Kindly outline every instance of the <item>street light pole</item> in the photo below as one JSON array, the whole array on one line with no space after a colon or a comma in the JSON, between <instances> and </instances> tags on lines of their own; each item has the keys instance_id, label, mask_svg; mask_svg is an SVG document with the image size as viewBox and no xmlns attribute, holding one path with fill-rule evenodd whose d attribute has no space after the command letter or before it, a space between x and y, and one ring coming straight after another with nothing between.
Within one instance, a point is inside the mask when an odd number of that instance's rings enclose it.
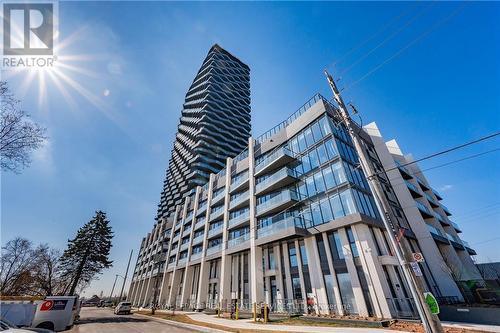
<instances>
[{"instance_id":1,"label":"street light pole","mask_svg":"<svg viewBox=\"0 0 500 333\"><path fill-rule=\"evenodd\" d=\"M112 297L116 283L117 279L119 275L117 274L116 273L115 278L112 289L110 295L109 299L111 302L112 298Z\"/></svg>"},{"instance_id":2,"label":"street light pole","mask_svg":"<svg viewBox=\"0 0 500 333\"><path fill-rule=\"evenodd\" d=\"M128 262L125 275L123 282L122 287L120 292L119 301L121 301L123 292L125 285L128 274L128 272L132 256L133 252L133 250L131 250L131 251Z\"/></svg>"},{"instance_id":3,"label":"street light pole","mask_svg":"<svg viewBox=\"0 0 500 333\"><path fill-rule=\"evenodd\" d=\"M366 176L376 202L379 211L385 227L388 232L391 244L395 250L399 263L410 288L411 293L416 303L418 312L426 332L430 332L435 333L443 331L439 318L432 314L424 299L424 293L423 282L416 276L412 272L409 266L409 262L412 261L412 252L404 236L399 242L395 233L399 231L392 221L397 221L388 202L385 197L382 187L364 148L361 142L358 131L355 128L342 98L334 80L330 74L325 70L325 74L340 111L340 116L348 131L359 157L361 167Z\"/></svg>"}]
</instances>

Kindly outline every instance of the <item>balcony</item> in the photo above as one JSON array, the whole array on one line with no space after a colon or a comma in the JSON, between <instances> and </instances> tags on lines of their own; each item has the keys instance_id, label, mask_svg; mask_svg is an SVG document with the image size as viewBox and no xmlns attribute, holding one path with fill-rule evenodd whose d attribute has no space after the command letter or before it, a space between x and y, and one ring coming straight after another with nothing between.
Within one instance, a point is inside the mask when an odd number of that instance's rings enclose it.
<instances>
[{"instance_id":1,"label":"balcony","mask_svg":"<svg viewBox=\"0 0 500 333\"><path fill-rule=\"evenodd\" d=\"M208 248L206 251L206 256L208 256L216 253L221 251L222 247L222 244L219 244Z\"/></svg>"},{"instance_id":2,"label":"balcony","mask_svg":"<svg viewBox=\"0 0 500 333\"><path fill-rule=\"evenodd\" d=\"M411 173L407 168L403 166L397 161L395 161L398 168L401 174L404 179L409 179L413 178Z\"/></svg>"},{"instance_id":3,"label":"balcony","mask_svg":"<svg viewBox=\"0 0 500 333\"><path fill-rule=\"evenodd\" d=\"M223 215L224 209L222 208L219 209L211 212L209 220L211 221L221 217Z\"/></svg>"},{"instance_id":4,"label":"balcony","mask_svg":"<svg viewBox=\"0 0 500 333\"><path fill-rule=\"evenodd\" d=\"M230 200L229 209L235 209L243 206L246 205L249 199L249 192L247 191L243 193L236 198L231 201Z\"/></svg>"},{"instance_id":5,"label":"balcony","mask_svg":"<svg viewBox=\"0 0 500 333\"><path fill-rule=\"evenodd\" d=\"M205 221L203 220L198 222L197 222L194 227L194 230L197 230L205 226Z\"/></svg>"},{"instance_id":6,"label":"balcony","mask_svg":"<svg viewBox=\"0 0 500 333\"><path fill-rule=\"evenodd\" d=\"M193 261L198 259L201 258L202 252L204 251L198 251L200 252L193 253L190 258L190 261Z\"/></svg>"},{"instance_id":7,"label":"balcony","mask_svg":"<svg viewBox=\"0 0 500 333\"><path fill-rule=\"evenodd\" d=\"M406 180L405 179L405 183L408 188L409 189L411 194L413 198L417 198L422 197L422 194L415 185Z\"/></svg>"},{"instance_id":8,"label":"balcony","mask_svg":"<svg viewBox=\"0 0 500 333\"><path fill-rule=\"evenodd\" d=\"M257 216L265 214L269 214L278 212L287 208L299 201L299 197L295 191L288 190L284 190L279 194L269 199L269 200L258 205L256 209Z\"/></svg>"},{"instance_id":9,"label":"balcony","mask_svg":"<svg viewBox=\"0 0 500 333\"><path fill-rule=\"evenodd\" d=\"M185 257L183 258L178 260L177 265L178 266L184 265L186 263L187 259L187 257Z\"/></svg>"},{"instance_id":10,"label":"balcony","mask_svg":"<svg viewBox=\"0 0 500 333\"><path fill-rule=\"evenodd\" d=\"M297 180L297 176L295 172L288 167L284 167L269 177L262 181L256 185L256 194L264 194L283 187L289 185Z\"/></svg>"},{"instance_id":11,"label":"balcony","mask_svg":"<svg viewBox=\"0 0 500 333\"><path fill-rule=\"evenodd\" d=\"M189 242L185 243L180 246L180 251L182 251L187 250L189 246Z\"/></svg>"},{"instance_id":12,"label":"balcony","mask_svg":"<svg viewBox=\"0 0 500 333\"><path fill-rule=\"evenodd\" d=\"M451 216L452 215L448 208L444 205L440 203L440 205L443 210L446 214L447 216Z\"/></svg>"},{"instance_id":13,"label":"balcony","mask_svg":"<svg viewBox=\"0 0 500 333\"><path fill-rule=\"evenodd\" d=\"M435 201L433 197L429 194L428 193L424 193L424 194L426 198L429 202L432 207L434 208L438 208L440 205L437 201Z\"/></svg>"},{"instance_id":14,"label":"balcony","mask_svg":"<svg viewBox=\"0 0 500 333\"><path fill-rule=\"evenodd\" d=\"M446 233L446 235L452 246L456 248L461 250L465 250L465 248L462 242L459 238L449 234L450 233Z\"/></svg>"},{"instance_id":15,"label":"balcony","mask_svg":"<svg viewBox=\"0 0 500 333\"><path fill-rule=\"evenodd\" d=\"M438 213L434 212L433 213L434 217L441 223L447 226L451 225L450 224L445 218Z\"/></svg>"},{"instance_id":16,"label":"balcony","mask_svg":"<svg viewBox=\"0 0 500 333\"><path fill-rule=\"evenodd\" d=\"M458 224L452 221L450 221L451 224L457 233L461 233L462 231L458 225Z\"/></svg>"},{"instance_id":17,"label":"balcony","mask_svg":"<svg viewBox=\"0 0 500 333\"><path fill-rule=\"evenodd\" d=\"M432 236L435 240L445 244L449 244L448 238L445 234L435 227L431 225L427 224L427 227Z\"/></svg>"},{"instance_id":18,"label":"balcony","mask_svg":"<svg viewBox=\"0 0 500 333\"><path fill-rule=\"evenodd\" d=\"M232 228L236 227L245 222L249 221L249 211L245 211L247 212L243 213L240 215L229 220L228 224L228 228Z\"/></svg>"},{"instance_id":19,"label":"balcony","mask_svg":"<svg viewBox=\"0 0 500 333\"><path fill-rule=\"evenodd\" d=\"M192 243L193 246L203 241L204 236L203 234L197 237L193 238Z\"/></svg>"},{"instance_id":20,"label":"balcony","mask_svg":"<svg viewBox=\"0 0 500 333\"><path fill-rule=\"evenodd\" d=\"M174 243L179 240L180 236L180 234L179 234L175 236L174 236L171 243Z\"/></svg>"},{"instance_id":21,"label":"balcony","mask_svg":"<svg viewBox=\"0 0 500 333\"><path fill-rule=\"evenodd\" d=\"M249 175L247 170L244 175L242 175L230 185L230 191L231 193L247 187L249 182Z\"/></svg>"},{"instance_id":22,"label":"balcony","mask_svg":"<svg viewBox=\"0 0 500 333\"><path fill-rule=\"evenodd\" d=\"M202 206L198 207L197 213L196 215L198 216L205 212L206 212L207 205L206 203Z\"/></svg>"},{"instance_id":23,"label":"balcony","mask_svg":"<svg viewBox=\"0 0 500 333\"><path fill-rule=\"evenodd\" d=\"M415 201L417 207L421 213L424 219L430 218L434 217L434 214L423 204L417 201Z\"/></svg>"},{"instance_id":24,"label":"balcony","mask_svg":"<svg viewBox=\"0 0 500 333\"><path fill-rule=\"evenodd\" d=\"M424 191L427 190L431 190L431 189L423 180L418 177L414 177L418 180L417 181Z\"/></svg>"},{"instance_id":25,"label":"balcony","mask_svg":"<svg viewBox=\"0 0 500 333\"><path fill-rule=\"evenodd\" d=\"M225 196L225 191L222 191L216 195L212 198L211 205L216 204L223 200Z\"/></svg>"},{"instance_id":26,"label":"balcony","mask_svg":"<svg viewBox=\"0 0 500 333\"><path fill-rule=\"evenodd\" d=\"M208 233L208 237L210 238L221 233L223 228L222 229L222 225L221 225L217 227L209 230Z\"/></svg>"},{"instance_id":27,"label":"balcony","mask_svg":"<svg viewBox=\"0 0 500 333\"><path fill-rule=\"evenodd\" d=\"M438 191L433 188L431 188L431 190L438 200L443 200L442 196L441 195Z\"/></svg>"},{"instance_id":28,"label":"balcony","mask_svg":"<svg viewBox=\"0 0 500 333\"><path fill-rule=\"evenodd\" d=\"M266 242L272 242L277 239L280 239L296 235L300 235L303 236L307 235L307 231L303 222L301 218L292 216L290 216L278 221L275 221L271 224L257 228L257 239L266 239Z\"/></svg>"},{"instance_id":29,"label":"balcony","mask_svg":"<svg viewBox=\"0 0 500 333\"><path fill-rule=\"evenodd\" d=\"M272 153L259 163L255 168L255 176L258 176L266 172L271 170L285 165L297 159L294 155L294 153L287 148L281 147Z\"/></svg>"},{"instance_id":30,"label":"balcony","mask_svg":"<svg viewBox=\"0 0 500 333\"><path fill-rule=\"evenodd\" d=\"M250 232L248 232L238 237L228 240L227 244L227 248L231 248L239 245L249 240L250 238Z\"/></svg>"},{"instance_id":31,"label":"balcony","mask_svg":"<svg viewBox=\"0 0 500 333\"><path fill-rule=\"evenodd\" d=\"M462 239L462 243L470 255L477 255L476 251L472 248L471 247L469 243L463 240Z\"/></svg>"},{"instance_id":32,"label":"balcony","mask_svg":"<svg viewBox=\"0 0 500 333\"><path fill-rule=\"evenodd\" d=\"M189 228L183 230L182 237L184 237L190 235L191 231L191 226L189 226Z\"/></svg>"}]
</instances>

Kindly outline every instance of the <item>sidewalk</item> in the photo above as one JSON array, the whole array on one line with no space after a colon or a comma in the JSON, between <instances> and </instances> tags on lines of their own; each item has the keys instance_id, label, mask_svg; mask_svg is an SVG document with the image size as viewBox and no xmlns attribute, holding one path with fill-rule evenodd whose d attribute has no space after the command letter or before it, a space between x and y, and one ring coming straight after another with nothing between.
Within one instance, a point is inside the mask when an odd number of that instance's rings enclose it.
<instances>
[{"instance_id":1,"label":"sidewalk","mask_svg":"<svg viewBox=\"0 0 500 333\"><path fill-rule=\"evenodd\" d=\"M456 328L467 329L472 329L481 331L490 332L500 333L500 326L490 325L486 325L469 323L455 322L451 322L443 321L442 324L443 326Z\"/></svg>"},{"instance_id":2,"label":"sidewalk","mask_svg":"<svg viewBox=\"0 0 500 333\"><path fill-rule=\"evenodd\" d=\"M228 327L228 328L254 330L260 330L282 332L297 332L301 333L305 332L310 333L330 333L334 332L357 333L375 332L380 333L389 333L402 332L398 331L385 329L342 327L331 327L309 326L297 326L265 324L257 324L252 321L254 320L233 320L218 318L215 316L202 313L188 313L187 316L195 321Z\"/></svg>"}]
</instances>

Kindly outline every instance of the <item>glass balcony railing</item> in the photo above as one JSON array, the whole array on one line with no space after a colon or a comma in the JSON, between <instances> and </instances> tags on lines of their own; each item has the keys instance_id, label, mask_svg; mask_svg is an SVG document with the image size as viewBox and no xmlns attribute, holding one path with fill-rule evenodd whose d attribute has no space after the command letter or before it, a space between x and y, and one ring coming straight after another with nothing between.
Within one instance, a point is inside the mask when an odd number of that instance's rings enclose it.
<instances>
[{"instance_id":1,"label":"glass balcony railing","mask_svg":"<svg viewBox=\"0 0 500 333\"><path fill-rule=\"evenodd\" d=\"M219 209L215 211L212 211L210 215L210 220L213 220L217 218L221 217L224 211L224 209L222 208Z\"/></svg>"},{"instance_id":2,"label":"glass balcony railing","mask_svg":"<svg viewBox=\"0 0 500 333\"><path fill-rule=\"evenodd\" d=\"M189 245L189 242L185 243L180 246L180 251L182 251L188 249Z\"/></svg>"},{"instance_id":3,"label":"glass balcony railing","mask_svg":"<svg viewBox=\"0 0 500 333\"><path fill-rule=\"evenodd\" d=\"M436 235L443 238L448 239L447 235L446 235L438 229L432 225L426 224L428 229L431 233L432 234Z\"/></svg>"},{"instance_id":4,"label":"glass balcony railing","mask_svg":"<svg viewBox=\"0 0 500 333\"><path fill-rule=\"evenodd\" d=\"M250 233L248 232L238 237L228 240L227 244L227 248L230 248L241 244L249 240L250 238Z\"/></svg>"},{"instance_id":5,"label":"glass balcony railing","mask_svg":"<svg viewBox=\"0 0 500 333\"><path fill-rule=\"evenodd\" d=\"M246 191L234 199L230 201L229 208L232 209L244 203L249 200L249 193L250 192Z\"/></svg>"},{"instance_id":6,"label":"glass balcony railing","mask_svg":"<svg viewBox=\"0 0 500 333\"><path fill-rule=\"evenodd\" d=\"M214 196L212 199L211 203L214 204L222 200L223 198L224 200L225 195L225 191L221 191L221 192Z\"/></svg>"},{"instance_id":7,"label":"glass balcony railing","mask_svg":"<svg viewBox=\"0 0 500 333\"><path fill-rule=\"evenodd\" d=\"M439 213L433 212L433 214L436 219L443 224L448 225L449 225L448 221L441 215Z\"/></svg>"},{"instance_id":8,"label":"glass balcony railing","mask_svg":"<svg viewBox=\"0 0 500 333\"><path fill-rule=\"evenodd\" d=\"M269 177L257 184L255 188L256 189L256 193L259 193L266 189L267 189L273 185L281 183L284 180L290 177L294 179L298 178L297 177L296 173L288 167L284 167Z\"/></svg>"},{"instance_id":9,"label":"glass balcony railing","mask_svg":"<svg viewBox=\"0 0 500 333\"><path fill-rule=\"evenodd\" d=\"M196 223L194 229L195 227L195 231L196 230L205 226L205 221L203 220L201 221L200 221Z\"/></svg>"},{"instance_id":10,"label":"glass balcony railing","mask_svg":"<svg viewBox=\"0 0 500 333\"><path fill-rule=\"evenodd\" d=\"M280 160L291 160L295 159L295 154L289 149L285 147L281 147L272 153L268 156L265 157L260 163L256 165L255 170L255 174L258 174L264 170L269 166L274 163Z\"/></svg>"},{"instance_id":11,"label":"glass balcony railing","mask_svg":"<svg viewBox=\"0 0 500 333\"><path fill-rule=\"evenodd\" d=\"M205 204L199 207L198 206L197 215L201 215L202 213L206 211L207 206L206 202Z\"/></svg>"},{"instance_id":12,"label":"glass balcony railing","mask_svg":"<svg viewBox=\"0 0 500 333\"><path fill-rule=\"evenodd\" d=\"M191 232L191 226L189 226L189 228L183 230L182 237L188 236Z\"/></svg>"},{"instance_id":13,"label":"glass balcony railing","mask_svg":"<svg viewBox=\"0 0 500 333\"><path fill-rule=\"evenodd\" d=\"M239 215L229 220L228 225L229 228L235 227L241 223L246 222L249 218L249 211L246 211L246 212Z\"/></svg>"},{"instance_id":14,"label":"glass balcony railing","mask_svg":"<svg viewBox=\"0 0 500 333\"><path fill-rule=\"evenodd\" d=\"M446 233L446 236L450 241L455 243L456 245L454 246L458 245L458 247L463 246L463 243L461 239L448 233Z\"/></svg>"},{"instance_id":15,"label":"glass balcony railing","mask_svg":"<svg viewBox=\"0 0 500 333\"><path fill-rule=\"evenodd\" d=\"M408 189L418 196L421 197L422 195L421 193L415 185L406 180L405 181L406 186L407 184Z\"/></svg>"},{"instance_id":16,"label":"glass balcony railing","mask_svg":"<svg viewBox=\"0 0 500 333\"><path fill-rule=\"evenodd\" d=\"M446 214L446 215L450 216L452 215L448 208L444 205L441 203L440 204L441 208L443 209Z\"/></svg>"},{"instance_id":17,"label":"glass balcony railing","mask_svg":"<svg viewBox=\"0 0 500 333\"><path fill-rule=\"evenodd\" d=\"M218 252L221 251L222 247L222 244L220 244L210 247L206 250L206 254L207 256Z\"/></svg>"},{"instance_id":18,"label":"glass balcony railing","mask_svg":"<svg viewBox=\"0 0 500 333\"><path fill-rule=\"evenodd\" d=\"M408 179L412 178L412 175L410 171L400 163L397 161L395 161L398 168L402 173L404 177L404 178Z\"/></svg>"},{"instance_id":19,"label":"glass balcony railing","mask_svg":"<svg viewBox=\"0 0 500 333\"><path fill-rule=\"evenodd\" d=\"M201 258L202 252L203 251L198 251L200 252L193 253L191 256L190 260L195 260Z\"/></svg>"},{"instance_id":20,"label":"glass balcony railing","mask_svg":"<svg viewBox=\"0 0 500 333\"><path fill-rule=\"evenodd\" d=\"M425 219L426 218L433 217L434 215L425 205L417 201L415 201L417 207L423 214Z\"/></svg>"},{"instance_id":21,"label":"glass balcony railing","mask_svg":"<svg viewBox=\"0 0 500 333\"><path fill-rule=\"evenodd\" d=\"M417 181L421 187L425 190L430 190L430 188L423 180L418 177L414 177L418 180Z\"/></svg>"},{"instance_id":22,"label":"glass balcony railing","mask_svg":"<svg viewBox=\"0 0 500 333\"><path fill-rule=\"evenodd\" d=\"M237 179L230 185L230 190L231 192L239 188L249 180L249 176L248 171L247 171Z\"/></svg>"},{"instance_id":23,"label":"glass balcony railing","mask_svg":"<svg viewBox=\"0 0 500 333\"><path fill-rule=\"evenodd\" d=\"M265 213L273 210L274 209L278 209L290 203L294 202L299 201L299 197L295 191L288 190L284 190L279 194L260 204L256 206L257 215Z\"/></svg>"},{"instance_id":24,"label":"glass balcony railing","mask_svg":"<svg viewBox=\"0 0 500 333\"><path fill-rule=\"evenodd\" d=\"M429 202L431 205L432 206L435 208L439 207L439 203L435 201L433 197L429 194L424 192L424 194L426 198Z\"/></svg>"},{"instance_id":25,"label":"glass balcony railing","mask_svg":"<svg viewBox=\"0 0 500 333\"><path fill-rule=\"evenodd\" d=\"M431 190L438 200L443 200L442 196L441 195L438 191L433 188L431 188Z\"/></svg>"},{"instance_id":26,"label":"glass balcony railing","mask_svg":"<svg viewBox=\"0 0 500 333\"><path fill-rule=\"evenodd\" d=\"M294 228L296 227L305 229L305 227L302 219L298 217L290 216L283 219L261 227L257 228L257 238L263 238L290 228Z\"/></svg>"},{"instance_id":27,"label":"glass balcony railing","mask_svg":"<svg viewBox=\"0 0 500 333\"><path fill-rule=\"evenodd\" d=\"M185 264L187 260L187 257L185 257L183 258L178 260L177 266L179 266Z\"/></svg>"},{"instance_id":28,"label":"glass balcony railing","mask_svg":"<svg viewBox=\"0 0 500 333\"><path fill-rule=\"evenodd\" d=\"M462 232L462 231L458 225L458 224L452 221L450 221L450 222L453 227L458 233Z\"/></svg>"},{"instance_id":29,"label":"glass balcony railing","mask_svg":"<svg viewBox=\"0 0 500 333\"><path fill-rule=\"evenodd\" d=\"M172 240L172 244L173 243L179 240L180 236L180 234L179 234L175 236L174 236Z\"/></svg>"},{"instance_id":30,"label":"glass balcony railing","mask_svg":"<svg viewBox=\"0 0 500 333\"><path fill-rule=\"evenodd\" d=\"M216 235L222 232L222 225L221 225L217 227L209 230L208 233L208 237L211 237Z\"/></svg>"},{"instance_id":31,"label":"glass balcony railing","mask_svg":"<svg viewBox=\"0 0 500 333\"><path fill-rule=\"evenodd\" d=\"M199 236L198 236L194 238L193 237L192 244L194 245L199 243L203 241L204 236L203 234Z\"/></svg>"}]
</instances>

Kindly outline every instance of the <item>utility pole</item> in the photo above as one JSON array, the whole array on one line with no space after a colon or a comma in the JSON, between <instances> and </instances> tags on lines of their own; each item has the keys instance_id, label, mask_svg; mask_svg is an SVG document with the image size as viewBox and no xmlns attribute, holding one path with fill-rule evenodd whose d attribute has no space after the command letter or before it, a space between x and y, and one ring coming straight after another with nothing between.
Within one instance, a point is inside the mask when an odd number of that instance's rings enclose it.
<instances>
[{"instance_id":1,"label":"utility pole","mask_svg":"<svg viewBox=\"0 0 500 333\"><path fill-rule=\"evenodd\" d=\"M116 273L115 278L111 292L109 299L110 301L112 300L112 296L113 294L116 282L119 275L117 274Z\"/></svg>"},{"instance_id":2,"label":"utility pole","mask_svg":"<svg viewBox=\"0 0 500 333\"><path fill-rule=\"evenodd\" d=\"M339 115L347 128L359 157L361 167L366 176L370 187L375 198L380 215L388 232L391 244L395 250L397 258L407 281L412 295L417 307L418 312L426 332L433 333L439 333L444 332L438 316L432 314L424 299L424 284L421 277L420 278L414 275L409 265L412 260L412 252L404 236L399 242L396 238L396 235L399 231L392 221L397 221L385 196L381 185L377 175L370 161L358 132L355 127L334 80L330 74L325 70L325 74L336 101L339 107L340 111Z\"/></svg>"},{"instance_id":3,"label":"utility pole","mask_svg":"<svg viewBox=\"0 0 500 333\"><path fill-rule=\"evenodd\" d=\"M119 302L121 302L122 296L126 281L128 274L128 272L132 256L133 252L133 250L131 250L131 251L128 262L124 279L123 280L122 288L121 289L119 298Z\"/></svg>"}]
</instances>

